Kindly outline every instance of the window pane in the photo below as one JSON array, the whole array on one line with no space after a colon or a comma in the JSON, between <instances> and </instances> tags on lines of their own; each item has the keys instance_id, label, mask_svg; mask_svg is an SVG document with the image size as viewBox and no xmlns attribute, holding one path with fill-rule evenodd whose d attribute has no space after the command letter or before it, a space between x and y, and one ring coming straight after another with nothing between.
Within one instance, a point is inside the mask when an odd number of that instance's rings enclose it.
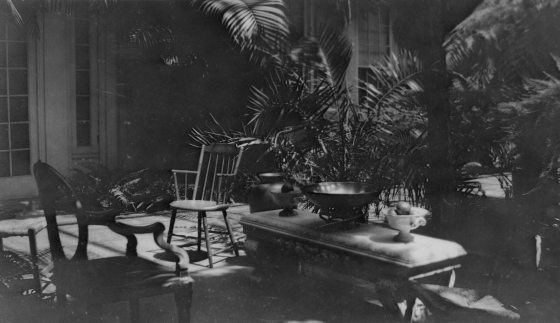
<instances>
[{"instance_id":1,"label":"window pane","mask_svg":"<svg viewBox=\"0 0 560 323\"><path fill-rule=\"evenodd\" d=\"M90 122L88 121L79 121L77 125L77 145L80 146L89 146L91 145L90 132Z\"/></svg>"},{"instance_id":2,"label":"window pane","mask_svg":"<svg viewBox=\"0 0 560 323\"><path fill-rule=\"evenodd\" d=\"M2 40L6 39L6 22L8 18L7 15L0 14L0 40Z\"/></svg>"},{"instance_id":3,"label":"window pane","mask_svg":"<svg viewBox=\"0 0 560 323\"><path fill-rule=\"evenodd\" d=\"M30 157L29 150L24 150L22 151L16 151L12 152L12 176L23 175L30 175Z\"/></svg>"},{"instance_id":4,"label":"window pane","mask_svg":"<svg viewBox=\"0 0 560 323\"><path fill-rule=\"evenodd\" d=\"M83 69L88 70L89 68L89 46L76 46L76 69Z\"/></svg>"},{"instance_id":5,"label":"window pane","mask_svg":"<svg viewBox=\"0 0 560 323\"><path fill-rule=\"evenodd\" d=\"M6 69L0 68L0 95L6 95L7 93L7 82Z\"/></svg>"},{"instance_id":6,"label":"window pane","mask_svg":"<svg viewBox=\"0 0 560 323\"><path fill-rule=\"evenodd\" d=\"M6 49L6 43L4 42L0 42L0 67L6 67L6 56L7 58Z\"/></svg>"},{"instance_id":7,"label":"window pane","mask_svg":"<svg viewBox=\"0 0 560 323\"><path fill-rule=\"evenodd\" d=\"M89 71L85 71L83 72L80 71L76 72L76 94L79 95L88 95L90 91L89 84Z\"/></svg>"},{"instance_id":8,"label":"window pane","mask_svg":"<svg viewBox=\"0 0 560 323\"><path fill-rule=\"evenodd\" d=\"M10 80L9 83L9 90L11 95L23 94L27 94L27 71L23 70L10 70L9 73Z\"/></svg>"},{"instance_id":9,"label":"window pane","mask_svg":"<svg viewBox=\"0 0 560 323\"><path fill-rule=\"evenodd\" d=\"M8 122L8 117L7 98L5 97L0 97L0 123L4 122Z\"/></svg>"},{"instance_id":10,"label":"window pane","mask_svg":"<svg viewBox=\"0 0 560 323\"><path fill-rule=\"evenodd\" d=\"M377 31L373 32L370 32L369 43L369 48L370 54L378 54L380 50L380 36Z\"/></svg>"},{"instance_id":11,"label":"window pane","mask_svg":"<svg viewBox=\"0 0 560 323\"><path fill-rule=\"evenodd\" d=\"M10 97L10 122L29 121L28 108L27 97Z\"/></svg>"},{"instance_id":12,"label":"window pane","mask_svg":"<svg viewBox=\"0 0 560 323\"><path fill-rule=\"evenodd\" d=\"M29 126L26 122L25 124L10 124L11 134L11 149L29 148Z\"/></svg>"},{"instance_id":13,"label":"window pane","mask_svg":"<svg viewBox=\"0 0 560 323\"><path fill-rule=\"evenodd\" d=\"M358 64L361 66L367 66L377 61L383 56L389 53L388 49L390 45L388 22L388 11L383 8L380 8L375 11L363 10L358 15Z\"/></svg>"},{"instance_id":14,"label":"window pane","mask_svg":"<svg viewBox=\"0 0 560 323\"><path fill-rule=\"evenodd\" d=\"M79 120L85 121L90 120L90 107L89 96L80 96L76 98L76 119Z\"/></svg>"},{"instance_id":15,"label":"window pane","mask_svg":"<svg viewBox=\"0 0 560 323\"><path fill-rule=\"evenodd\" d=\"M365 11L361 11L358 15L358 30L361 32L367 32L368 28L368 16L369 16L368 12L364 10Z\"/></svg>"},{"instance_id":16,"label":"window pane","mask_svg":"<svg viewBox=\"0 0 560 323\"><path fill-rule=\"evenodd\" d=\"M6 177L10 176L9 156L9 153L7 152L0 152L0 177Z\"/></svg>"},{"instance_id":17,"label":"window pane","mask_svg":"<svg viewBox=\"0 0 560 323\"><path fill-rule=\"evenodd\" d=\"M18 67L23 68L27 67L27 48L26 43L22 42L8 42L8 66L11 68Z\"/></svg>"},{"instance_id":18,"label":"window pane","mask_svg":"<svg viewBox=\"0 0 560 323\"><path fill-rule=\"evenodd\" d=\"M25 40L26 36L25 26L16 24L17 23L8 23L8 39L11 40Z\"/></svg>"},{"instance_id":19,"label":"window pane","mask_svg":"<svg viewBox=\"0 0 560 323\"><path fill-rule=\"evenodd\" d=\"M9 140L8 125L2 124L0 124L0 150L8 150L9 148Z\"/></svg>"}]
</instances>

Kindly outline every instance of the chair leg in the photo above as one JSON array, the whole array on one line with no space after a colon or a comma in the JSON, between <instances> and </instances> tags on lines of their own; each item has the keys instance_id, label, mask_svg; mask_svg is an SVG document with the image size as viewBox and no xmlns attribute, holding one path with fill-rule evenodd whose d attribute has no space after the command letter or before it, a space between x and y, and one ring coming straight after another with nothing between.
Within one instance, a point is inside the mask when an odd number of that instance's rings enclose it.
<instances>
[{"instance_id":1,"label":"chair leg","mask_svg":"<svg viewBox=\"0 0 560 323\"><path fill-rule=\"evenodd\" d=\"M198 222L197 229L198 233L197 238L197 250L200 251L201 249L201 244L202 236L201 238L202 232L202 218L205 217L205 213L203 212L198 212L198 216L197 220Z\"/></svg>"},{"instance_id":2,"label":"chair leg","mask_svg":"<svg viewBox=\"0 0 560 323\"><path fill-rule=\"evenodd\" d=\"M168 234L167 241L168 245L170 243L172 238L175 221L176 219L177 211L178 210L173 208L172 210L170 222L168 230Z\"/></svg>"},{"instance_id":3,"label":"chair leg","mask_svg":"<svg viewBox=\"0 0 560 323\"><path fill-rule=\"evenodd\" d=\"M209 267L212 268L213 268L212 250L211 251L209 236L209 231L207 223L206 213L205 212L201 212L202 216L202 220L205 234L205 239L207 251L209 262Z\"/></svg>"},{"instance_id":4,"label":"chair leg","mask_svg":"<svg viewBox=\"0 0 560 323\"><path fill-rule=\"evenodd\" d=\"M179 323L186 323L190 322L190 311L191 307L193 290L192 288L192 284L179 289L174 295L176 307L177 308L178 320Z\"/></svg>"},{"instance_id":5,"label":"chair leg","mask_svg":"<svg viewBox=\"0 0 560 323\"><path fill-rule=\"evenodd\" d=\"M224 221L230 240L232 244L233 249L236 256L239 256L239 252L236 244L234 238L231 228L230 224L227 218L227 212L226 210L222 210Z\"/></svg>"},{"instance_id":6,"label":"chair leg","mask_svg":"<svg viewBox=\"0 0 560 323\"><path fill-rule=\"evenodd\" d=\"M40 295L42 292L41 280L38 265L37 246L36 241L35 230L31 229L28 230L28 235L30 248L31 262L34 280L35 280L35 285L36 293Z\"/></svg>"},{"instance_id":7,"label":"chair leg","mask_svg":"<svg viewBox=\"0 0 560 323\"><path fill-rule=\"evenodd\" d=\"M132 323L140 322L139 321L139 300L138 298L134 298L129 300L130 321Z\"/></svg>"}]
</instances>

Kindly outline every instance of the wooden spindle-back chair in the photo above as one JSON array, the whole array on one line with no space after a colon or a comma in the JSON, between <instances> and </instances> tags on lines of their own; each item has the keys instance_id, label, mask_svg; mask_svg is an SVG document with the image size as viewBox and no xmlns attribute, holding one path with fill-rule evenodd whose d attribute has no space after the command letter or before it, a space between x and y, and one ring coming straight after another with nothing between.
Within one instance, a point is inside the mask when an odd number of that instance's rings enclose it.
<instances>
[{"instance_id":1,"label":"wooden spindle-back chair","mask_svg":"<svg viewBox=\"0 0 560 323\"><path fill-rule=\"evenodd\" d=\"M88 211L77 198L75 192L63 176L48 164L40 161L34 164L33 170L46 220L49 244L54 266L53 281L56 285L57 305L66 305L67 294L85 303L88 309L88 318L95 319L91 313L96 313L102 304L126 300L130 301L130 315L132 323L139 320L139 298L174 292L179 322L189 322L189 315L192 296L192 280L188 274L189 255L183 250L168 244L164 239L165 226L161 222L139 227L118 222L115 218L120 213L114 210L100 211ZM127 238L126 255L88 260L88 230L91 225L107 226L110 230ZM157 245L173 254L175 258L175 268L169 268L138 257L136 251L137 241L135 234L152 233ZM66 257L57 222L57 212L62 208L75 214L78 227L78 243L72 258Z\"/></svg>"},{"instance_id":2,"label":"wooden spindle-back chair","mask_svg":"<svg viewBox=\"0 0 560 323\"><path fill-rule=\"evenodd\" d=\"M200 252L203 230L210 268L213 268L213 254L232 248L234 252L238 256L238 250L231 230L231 226L227 218L227 210L229 206L231 189L243 154L243 149L233 144L223 144L217 143L201 147L198 163L196 170L185 170L173 169L176 199L170 205L172 212L167 241L169 244L174 235L173 231L178 210L198 212L198 224L197 247ZM222 250L214 251L210 247L209 233L228 234L232 245ZM206 212L217 211L222 213L226 231L219 231L209 230Z\"/></svg>"}]
</instances>

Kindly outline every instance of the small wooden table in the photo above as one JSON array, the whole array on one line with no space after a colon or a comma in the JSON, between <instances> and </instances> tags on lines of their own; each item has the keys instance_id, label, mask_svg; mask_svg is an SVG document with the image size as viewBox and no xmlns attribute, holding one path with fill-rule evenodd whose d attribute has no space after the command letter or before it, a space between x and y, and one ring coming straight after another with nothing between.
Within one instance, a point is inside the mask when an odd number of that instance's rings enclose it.
<instances>
[{"instance_id":1,"label":"small wooden table","mask_svg":"<svg viewBox=\"0 0 560 323\"><path fill-rule=\"evenodd\" d=\"M387 281L394 286L408 286L411 280L440 273L454 273L454 269L460 267L462 258L467 254L461 245L455 242L414 234L415 240L409 243L394 242L393 237L399 232L380 224L353 224L340 227L329 225L316 214L298 209L294 217L279 217L279 210L272 210L245 215L240 222L247 236L245 247L246 252L255 262L255 276L269 276L278 271L317 272L327 272L336 275L344 275L378 284L386 285Z\"/></svg>"}]
</instances>

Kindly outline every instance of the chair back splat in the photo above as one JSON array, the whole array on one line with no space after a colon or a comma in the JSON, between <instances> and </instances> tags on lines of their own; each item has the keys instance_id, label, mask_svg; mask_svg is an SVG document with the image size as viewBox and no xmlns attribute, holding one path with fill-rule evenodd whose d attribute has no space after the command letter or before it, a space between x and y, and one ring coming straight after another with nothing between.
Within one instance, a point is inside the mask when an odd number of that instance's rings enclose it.
<instances>
[{"instance_id":1,"label":"chair back splat","mask_svg":"<svg viewBox=\"0 0 560 323\"><path fill-rule=\"evenodd\" d=\"M87 244L88 240L87 233L87 226L81 225L80 217L81 203L77 200L75 192L63 176L56 170L46 163L39 161L33 166L33 173L38 187L41 204L44 211L44 215L46 219L48 236L53 261L58 261L66 259L60 237L58 227L56 216L57 209L74 209L77 219L79 227L78 247L77 247L73 258L87 258Z\"/></svg>"},{"instance_id":2,"label":"chair back splat","mask_svg":"<svg viewBox=\"0 0 560 323\"><path fill-rule=\"evenodd\" d=\"M216 143L214 144L202 146L196 171L173 170L176 196L176 200L198 200L213 201L219 204L229 203L231 188L238 170L243 150L232 144L226 144Z\"/></svg>"}]
</instances>

